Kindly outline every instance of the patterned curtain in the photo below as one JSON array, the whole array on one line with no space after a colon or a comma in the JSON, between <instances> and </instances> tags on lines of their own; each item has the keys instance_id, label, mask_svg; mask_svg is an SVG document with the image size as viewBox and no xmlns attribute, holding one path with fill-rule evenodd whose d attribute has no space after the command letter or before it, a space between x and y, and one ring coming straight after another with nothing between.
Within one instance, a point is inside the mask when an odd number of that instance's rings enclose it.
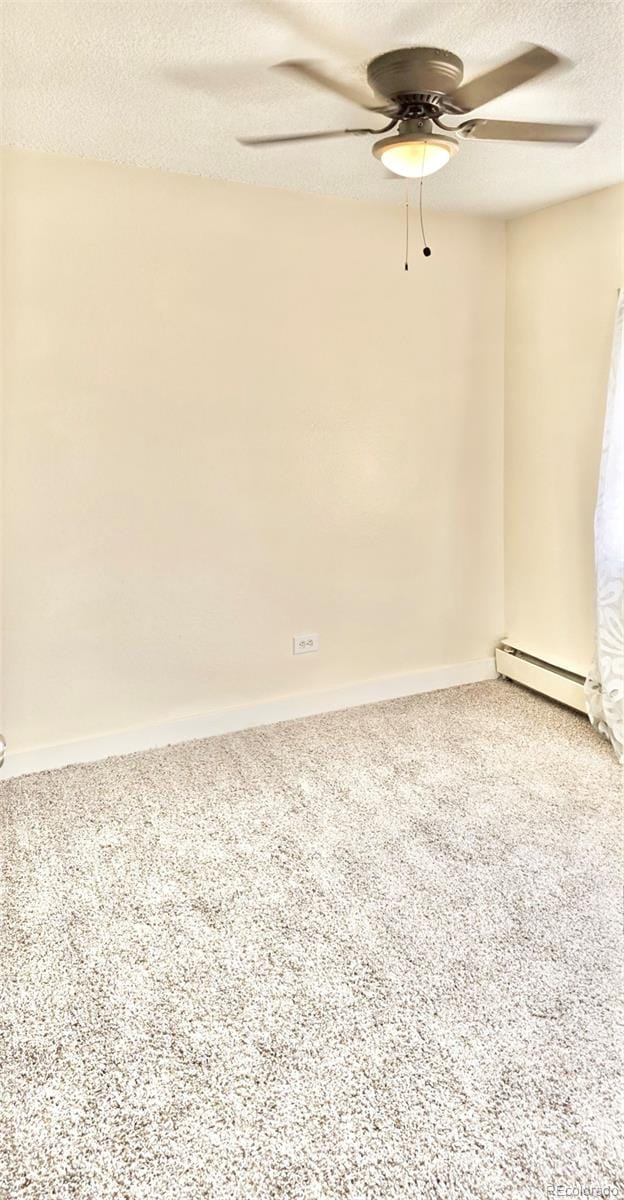
<instances>
[{"instance_id":1,"label":"patterned curtain","mask_svg":"<svg viewBox=\"0 0 624 1200\"><path fill-rule=\"evenodd\" d=\"M620 763L624 763L624 291L620 290L618 298L605 419L599 483L594 526L596 586L596 645L595 658L587 678L585 689L587 709L592 724L602 734L610 739Z\"/></svg>"}]
</instances>

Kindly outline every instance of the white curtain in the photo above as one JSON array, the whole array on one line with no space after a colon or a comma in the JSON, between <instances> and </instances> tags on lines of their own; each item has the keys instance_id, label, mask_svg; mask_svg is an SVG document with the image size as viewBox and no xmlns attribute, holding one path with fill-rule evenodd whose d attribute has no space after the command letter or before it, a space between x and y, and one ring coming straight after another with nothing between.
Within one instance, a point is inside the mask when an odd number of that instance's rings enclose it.
<instances>
[{"instance_id":1,"label":"white curtain","mask_svg":"<svg viewBox=\"0 0 624 1200\"><path fill-rule=\"evenodd\" d=\"M624 763L624 290L619 290L618 297L605 419L599 483L594 526L596 586L596 644L595 659L588 675L585 690L588 713L592 724L611 741L620 763Z\"/></svg>"}]
</instances>

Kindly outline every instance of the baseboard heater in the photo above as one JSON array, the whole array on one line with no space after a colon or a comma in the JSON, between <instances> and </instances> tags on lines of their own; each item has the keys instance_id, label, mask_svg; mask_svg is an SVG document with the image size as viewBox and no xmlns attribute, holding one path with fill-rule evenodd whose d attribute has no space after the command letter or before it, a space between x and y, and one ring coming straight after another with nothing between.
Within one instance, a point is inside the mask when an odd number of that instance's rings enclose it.
<instances>
[{"instance_id":1,"label":"baseboard heater","mask_svg":"<svg viewBox=\"0 0 624 1200\"><path fill-rule=\"evenodd\" d=\"M527 653L507 642L503 642L496 650L496 666L498 673L531 689L579 711L586 712L584 693L584 678L570 671L537 658Z\"/></svg>"}]
</instances>

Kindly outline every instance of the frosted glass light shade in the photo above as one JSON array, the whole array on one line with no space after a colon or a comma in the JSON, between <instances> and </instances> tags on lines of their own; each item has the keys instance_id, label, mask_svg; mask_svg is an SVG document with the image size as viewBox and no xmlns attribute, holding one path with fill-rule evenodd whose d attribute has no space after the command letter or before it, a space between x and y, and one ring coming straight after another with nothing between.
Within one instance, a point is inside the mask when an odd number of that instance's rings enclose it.
<instances>
[{"instance_id":1,"label":"frosted glass light shade","mask_svg":"<svg viewBox=\"0 0 624 1200\"><path fill-rule=\"evenodd\" d=\"M428 136L414 137L399 136L383 139L374 145L373 152L376 157L380 158L386 168L397 175L409 178L418 178L429 175L442 168L457 150L457 142L452 138L447 138L434 134Z\"/></svg>"}]
</instances>

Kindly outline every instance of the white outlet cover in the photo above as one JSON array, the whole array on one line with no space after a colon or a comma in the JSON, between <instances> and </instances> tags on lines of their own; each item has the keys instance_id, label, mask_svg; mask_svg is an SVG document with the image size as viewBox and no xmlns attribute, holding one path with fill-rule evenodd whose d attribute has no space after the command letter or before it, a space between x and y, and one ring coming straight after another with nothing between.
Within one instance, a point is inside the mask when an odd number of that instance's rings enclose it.
<instances>
[{"instance_id":1,"label":"white outlet cover","mask_svg":"<svg viewBox=\"0 0 624 1200\"><path fill-rule=\"evenodd\" d=\"M320 647L320 636L317 634L303 634L293 636L293 654L304 654L318 651Z\"/></svg>"}]
</instances>

